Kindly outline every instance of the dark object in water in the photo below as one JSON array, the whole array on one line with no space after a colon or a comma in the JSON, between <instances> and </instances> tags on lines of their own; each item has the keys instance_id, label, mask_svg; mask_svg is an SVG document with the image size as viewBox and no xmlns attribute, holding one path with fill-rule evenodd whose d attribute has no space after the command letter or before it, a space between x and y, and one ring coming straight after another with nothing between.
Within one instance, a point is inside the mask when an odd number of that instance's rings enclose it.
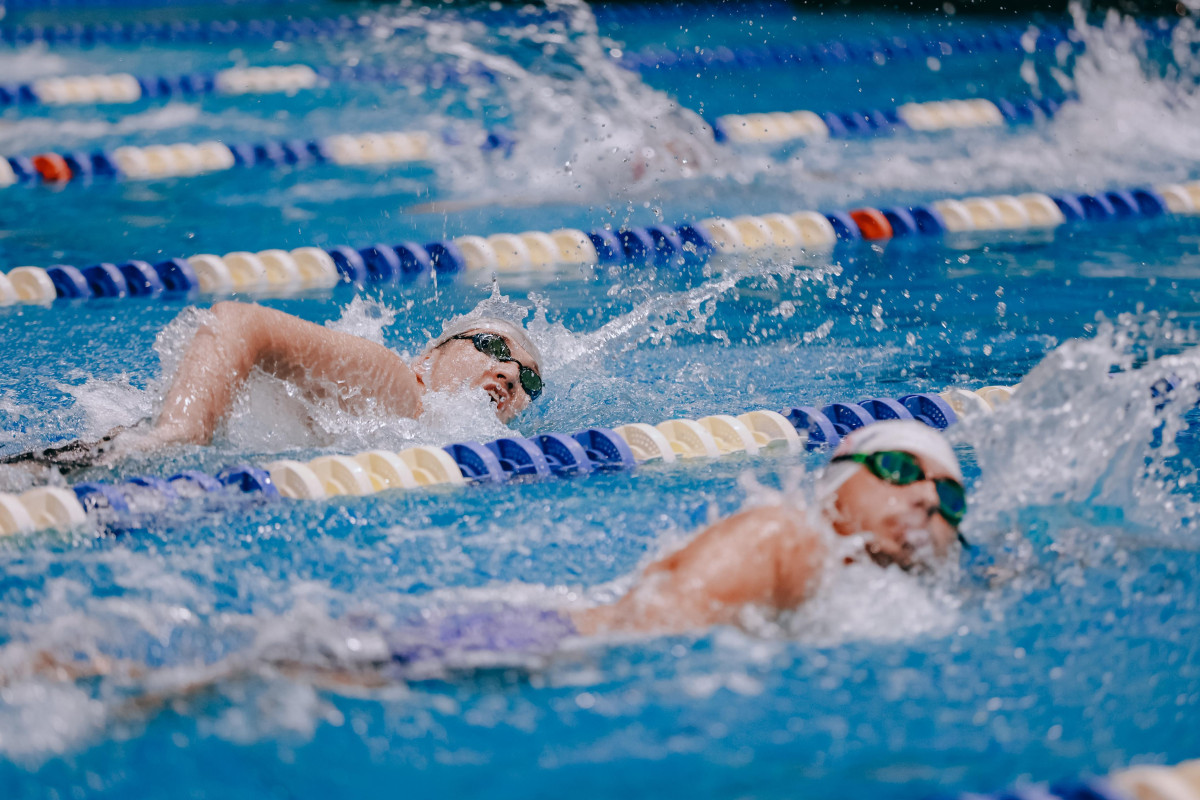
<instances>
[{"instance_id":1,"label":"dark object in water","mask_svg":"<svg viewBox=\"0 0 1200 800\"><path fill-rule=\"evenodd\" d=\"M56 471L66 477L99 464L111 450L115 438L128 428L117 427L100 439L92 441L76 440L60 446L28 451L16 455L0 458L0 464L22 467L38 467Z\"/></svg>"}]
</instances>

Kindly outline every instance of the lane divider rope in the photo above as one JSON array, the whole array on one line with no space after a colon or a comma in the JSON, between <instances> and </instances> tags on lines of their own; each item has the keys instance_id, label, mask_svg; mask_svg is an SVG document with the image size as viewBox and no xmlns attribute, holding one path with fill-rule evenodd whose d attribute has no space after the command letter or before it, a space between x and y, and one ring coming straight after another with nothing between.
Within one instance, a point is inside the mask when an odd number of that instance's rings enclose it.
<instances>
[{"instance_id":1,"label":"lane divider rope","mask_svg":"<svg viewBox=\"0 0 1200 800\"><path fill-rule=\"evenodd\" d=\"M1057 113L1064 103L1075 98L1069 95L1062 98L1035 98L1027 97L933 101L907 103L894 108L819 114L810 110L725 115L712 120L713 135L718 142L768 144L795 140L890 135L900 131L930 132L957 129L1009 126L1031 123L1042 116L1049 117Z\"/></svg>"},{"instance_id":2,"label":"lane divider rope","mask_svg":"<svg viewBox=\"0 0 1200 800\"><path fill-rule=\"evenodd\" d=\"M344 14L334 17L279 19L224 20L116 21L89 23L21 24L0 26L0 43L17 46L35 43L87 47L99 45L129 45L141 47L154 43L180 43L195 42L209 45L248 41L264 41L329 40L367 33L383 20L371 15L356 17Z\"/></svg>"},{"instance_id":3,"label":"lane divider rope","mask_svg":"<svg viewBox=\"0 0 1200 800\"><path fill-rule=\"evenodd\" d=\"M425 161L431 157L435 137L424 131L390 131L356 134L340 134L313 140L296 139L228 145L218 141L137 147L127 146L93 152L43 153L28 157L0 157L0 189L19 184L45 183L50 184L105 178L127 180L150 180L209 174L239 168L287 166L299 168L330 164L347 166Z\"/></svg>"},{"instance_id":4,"label":"lane divider rope","mask_svg":"<svg viewBox=\"0 0 1200 800\"><path fill-rule=\"evenodd\" d=\"M19 184L59 184L70 181L89 182L94 179L149 180L208 174L239 168L269 168L283 166L293 169L333 164L344 166L438 160L447 157L433 145L461 146L461 137L451 129L440 137L425 131L342 134L316 139L293 139L230 145L217 141L139 147L129 146L91 152L42 153L33 156L0 158L0 189ZM1061 100L1022 97L909 103L893 109L821 114L805 111L723 116L712 121L713 137L719 143L778 143L796 139L893 135L899 131L933 131L1031 123L1041 116L1051 116L1061 108ZM506 158L517 142L505 129L497 128L487 132L477 144L483 152L499 152Z\"/></svg>"},{"instance_id":5,"label":"lane divider rope","mask_svg":"<svg viewBox=\"0 0 1200 800\"><path fill-rule=\"evenodd\" d=\"M143 475L118 484L92 481L70 487L39 487L17 495L0 493L0 536L53 528L68 529L84 523L94 511L122 512L157 510L182 499L233 492L275 498L318 500L339 496L360 496L393 489L410 490L439 485L462 486L471 483L503 483L516 478L544 479L634 468L642 463L717 458L738 453L756 457L769 449L799 450L834 447L848 432L883 419L915 419L941 430L957 422L960 413L976 413L1008 400L1016 387L989 386L972 392L958 388L937 394L912 394L893 399L871 398L854 403L833 403L824 407L800 406L780 411L756 410L734 416L721 414L695 419L670 419L657 424L629 423L612 429L592 428L572 434L547 433L530 438L508 437L487 443L461 442L442 447L420 446L399 451L371 450L353 455L323 455L305 462L283 459L262 466L235 465L212 475L188 470L165 479Z\"/></svg>"},{"instance_id":6,"label":"lane divider rope","mask_svg":"<svg viewBox=\"0 0 1200 800\"><path fill-rule=\"evenodd\" d=\"M915 236L996 234L1053 229L1065 224L1111 222L1155 217L1200 215L1200 181L1147 188L1138 187L1091 194L1056 194L1032 193L946 199L916 206L864 207L844 211L775 213L728 218L714 217L672 226L663 224L623 229L532 231L516 234L470 235L424 244L408 241L393 245L378 243L359 249L342 246L196 255L151 263L140 260L86 265L21 266L0 274L0 304L49 304L58 299L145 297L171 293L270 294L329 287L341 281L356 284L415 282L437 275L439 280L470 272L523 273L569 267L696 269L718 256L737 257L829 251L839 242L878 241Z\"/></svg>"},{"instance_id":7,"label":"lane divider rope","mask_svg":"<svg viewBox=\"0 0 1200 800\"><path fill-rule=\"evenodd\" d=\"M231 68L212 72L194 72L178 74L138 76L128 73L47 77L23 84L0 84L0 108L12 107L126 104L155 99L187 99L209 95L239 96L283 93L292 94L324 88L334 83L394 83L413 82L432 87L474 78L489 81L496 81L499 76L478 62L469 62L463 67L450 63L435 63L408 67L359 65L355 66L313 66L302 64Z\"/></svg>"},{"instance_id":8,"label":"lane divider rope","mask_svg":"<svg viewBox=\"0 0 1200 800\"><path fill-rule=\"evenodd\" d=\"M284 459L259 467L244 464L230 467L213 476L188 470L165 479L144 475L119 484L86 481L71 488L40 487L18 495L0 494L0 534L26 533L46 528L68 528L84 522L90 512L106 509L122 514L146 506L157 508L184 498L233 490L269 498L320 499L341 495L364 495L389 489L473 483L500 483L518 477L544 478L632 468L647 461L673 462L679 459L715 458L732 453L756 454L776 444L792 451L834 442L841 434L880 418L919 418L943 428L956 418L951 407L935 395L914 395L896 400L873 400L860 404L833 404L820 411L811 407L788 409L783 413L759 410L737 416L717 415L695 420L674 418L654 426L634 423L613 429L591 428L571 435L550 433L529 438L513 437L486 443L462 442L441 447L419 446L396 452L373 450L351 456L323 455L306 463Z\"/></svg>"}]
</instances>

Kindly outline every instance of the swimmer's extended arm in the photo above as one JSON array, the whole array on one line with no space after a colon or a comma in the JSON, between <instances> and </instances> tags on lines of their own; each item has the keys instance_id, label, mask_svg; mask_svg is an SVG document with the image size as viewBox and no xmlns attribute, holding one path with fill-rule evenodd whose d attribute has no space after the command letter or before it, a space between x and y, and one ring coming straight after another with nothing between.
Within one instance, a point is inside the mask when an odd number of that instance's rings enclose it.
<instances>
[{"instance_id":1,"label":"swimmer's extended arm","mask_svg":"<svg viewBox=\"0 0 1200 800\"><path fill-rule=\"evenodd\" d=\"M751 605L781 609L795 607L810 594L824 558L824 546L800 519L797 510L775 506L752 509L729 517L706 529L686 546L648 567L637 585L615 603L576 613L573 619L582 634L616 631L682 632L735 621L742 606Z\"/></svg>"},{"instance_id":2,"label":"swimmer's extended arm","mask_svg":"<svg viewBox=\"0 0 1200 800\"><path fill-rule=\"evenodd\" d=\"M414 418L421 412L421 385L409 366L396 353L368 340L311 323L285 313L260 306L224 301L212 307L212 318L198 329L167 395L152 438L158 443L185 442L203 444L209 442L217 425L231 405L235 393L255 367L294 383L316 396L334 396L346 410L356 410L374 402L385 412Z\"/></svg>"}]
</instances>

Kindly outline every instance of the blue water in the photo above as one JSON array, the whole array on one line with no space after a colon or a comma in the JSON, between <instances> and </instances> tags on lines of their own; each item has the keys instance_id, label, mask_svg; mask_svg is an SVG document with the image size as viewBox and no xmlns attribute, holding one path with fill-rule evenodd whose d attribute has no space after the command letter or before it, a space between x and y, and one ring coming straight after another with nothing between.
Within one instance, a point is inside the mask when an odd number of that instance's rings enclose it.
<instances>
[{"instance_id":1,"label":"blue water","mask_svg":"<svg viewBox=\"0 0 1200 800\"><path fill-rule=\"evenodd\" d=\"M498 290L544 317L548 391L514 426L521 434L1018 382L1059 347L1059 374L1039 373L1013 409L955 434L971 486L970 550L956 572L924 581L890 573L848 574L843 588L780 628L579 643L546 662L449 671L430 681L365 688L340 685L282 661L316 664L354 637L353 619L473 602L557 605L609 598L624 577L710 520L773 488L801 485L823 455L740 457L565 480L300 502L209 501L117 519L106 532L45 533L0 543L0 797L321 797L387 793L409 796L602 797L688 792L696 797L912 798L1196 757L1200 667L1193 429L1172 437L1180 452L1150 445L1152 407L1140 388L1121 399L1106 373L1188 345L1200 295L1200 231L1192 221L1163 219L1061 230L1052 237L895 241L788 261L733 261L703 272L618 270L505 277ZM988 21L793 12L741 21L727 7L623 27L601 24L603 48L581 27L548 55L539 40L556 22L520 31L400 17L410 30L386 42L0 51L12 79L124 69L166 73L239 64L405 62L473 49L512 58L512 77L492 86L344 86L306 95L22 113L0 117L0 153L221 139L236 141L378 130L511 125L519 143L512 157L399 168L254 170L173 181L4 190L0 216L0 260L7 266L451 236L917 200L972 193L1105 188L1195 177L1192 84L1154 78L1116 27L1087 29L1096 59L1076 69L1081 105L1031 129L821 144L770 152L701 149L698 172L629 180L627 159L686 137L693 123L668 98L705 113L830 108L1030 91L1029 75L1047 81L1055 56L1020 57L807 72L628 75L593 58L600 49L825 40ZM5 358L0 374L0 455L104 430L152 413L171 355L187 342L176 316L210 297L4 308ZM355 450L500 437L505 431L483 411L423 421L353 420L306 406L266 379L254 381L212 448L185 448L92 471L104 479ZM445 319L490 297L489 284L371 287L364 306L349 287L261 301L313 321L356 326L402 352L417 353ZM68 682L26 671L42 651L64 660L115 659L113 674ZM3 471L0 487L16 490L26 478Z\"/></svg>"}]
</instances>

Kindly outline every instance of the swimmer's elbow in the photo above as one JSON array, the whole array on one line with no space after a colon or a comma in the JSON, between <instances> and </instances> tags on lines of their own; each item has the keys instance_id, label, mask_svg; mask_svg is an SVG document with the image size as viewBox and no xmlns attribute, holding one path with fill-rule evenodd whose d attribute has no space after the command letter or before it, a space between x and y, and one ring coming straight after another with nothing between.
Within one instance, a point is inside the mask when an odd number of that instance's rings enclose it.
<instances>
[{"instance_id":1,"label":"swimmer's elbow","mask_svg":"<svg viewBox=\"0 0 1200 800\"><path fill-rule=\"evenodd\" d=\"M224 300L216 303L210 308L210 312L219 320L226 321L238 315L242 309L246 308L247 304L242 303L235 301Z\"/></svg>"},{"instance_id":2,"label":"swimmer's elbow","mask_svg":"<svg viewBox=\"0 0 1200 800\"><path fill-rule=\"evenodd\" d=\"M211 327L220 346L235 357L238 362L246 361L248 365L259 364L266 356L266 351L272 340L270 314L275 313L260 305L231 301L222 301L213 305L210 310L215 319Z\"/></svg>"},{"instance_id":3,"label":"swimmer's elbow","mask_svg":"<svg viewBox=\"0 0 1200 800\"><path fill-rule=\"evenodd\" d=\"M206 325L209 331L219 341L245 340L253 316L250 311L257 307L234 301L221 301L214 304L209 310L210 318Z\"/></svg>"},{"instance_id":4,"label":"swimmer's elbow","mask_svg":"<svg viewBox=\"0 0 1200 800\"><path fill-rule=\"evenodd\" d=\"M260 319L265 311L263 307L252 304L226 300L215 303L210 310L220 328L239 330L243 329Z\"/></svg>"}]
</instances>

